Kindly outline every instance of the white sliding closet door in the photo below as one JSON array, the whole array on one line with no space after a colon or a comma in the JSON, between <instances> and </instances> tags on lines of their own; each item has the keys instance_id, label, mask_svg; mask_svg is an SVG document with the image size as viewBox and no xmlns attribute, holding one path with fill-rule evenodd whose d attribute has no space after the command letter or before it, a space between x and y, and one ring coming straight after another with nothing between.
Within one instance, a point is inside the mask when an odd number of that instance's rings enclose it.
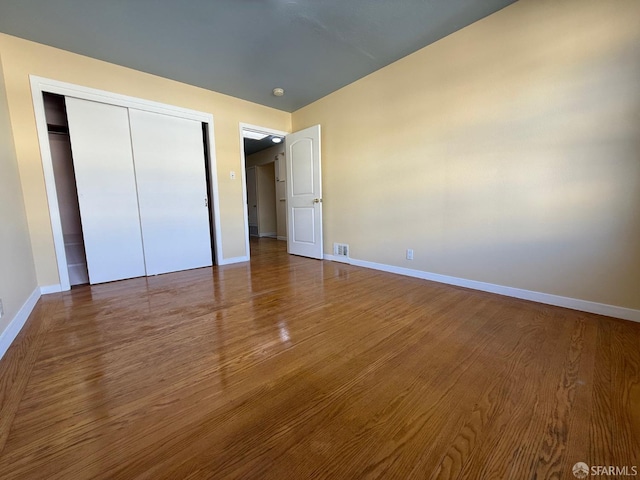
<instances>
[{"instance_id":1,"label":"white sliding closet door","mask_svg":"<svg viewBox=\"0 0 640 480\"><path fill-rule=\"evenodd\" d=\"M100 283L145 275L145 269L129 125L128 112L126 108L67 97L66 104L75 173L90 284Z\"/></svg>"},{"instance_id":2,"label":"white sliding closet door","mask_svg":"<svg viewBox=\"0 0 640 480\"><path fill-rule=\"evenodd\" d=\"M135 163L136 178L147 275L152 275L213 265L212 257L202 124L197 121L138 110L130 109L131 134Z\"/></svg>"}]
</instances>

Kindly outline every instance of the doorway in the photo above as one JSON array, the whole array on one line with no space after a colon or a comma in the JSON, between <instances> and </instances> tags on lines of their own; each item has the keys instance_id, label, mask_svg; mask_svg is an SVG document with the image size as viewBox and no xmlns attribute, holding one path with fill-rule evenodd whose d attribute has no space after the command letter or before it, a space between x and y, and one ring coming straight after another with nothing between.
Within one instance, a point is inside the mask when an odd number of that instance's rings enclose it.
<instances>
[{"instance_id":1,"label":"doorway","mask_svg":"<svg viewBox=\"0 0 640 480\"><path fill-rule=\"evenodd\" d=\"M288 134L282 131L246 124L240 124L241 142L241 154L245 211L246 250L249 258L251 254L250 238L275 238L282 241L287 241L286 206L286 183L284 146L284 137Z\"/></svg>"},{"instance_id":2,"label":"doorway","mask_svg":"<svg viewBox=\"0 0 640 480\"><path fill-rule=\"evenodd\" d=\"M65 100L63 96L44 92L43 97L49 143L57 194L58 204L68 271L70 287L89 283L87 263L75 175Z\"/></svg>"}]
</instances>

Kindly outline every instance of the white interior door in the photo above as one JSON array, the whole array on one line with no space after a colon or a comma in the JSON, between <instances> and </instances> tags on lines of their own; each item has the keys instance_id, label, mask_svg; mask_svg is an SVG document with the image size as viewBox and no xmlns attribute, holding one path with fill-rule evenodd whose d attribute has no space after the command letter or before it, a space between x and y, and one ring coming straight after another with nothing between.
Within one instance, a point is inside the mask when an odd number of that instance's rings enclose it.
<instances>
[{"instance_id":1,"label":"white interior door","mask_svg":"<svg viewBox=\"0 0 640 480\"><path fill-rule=\"evenodd\" d=\"M78 196L90 284L100 283L146 275L137 199L127 108L67 97L66 104Z\"/></svg>"},{"instance_id":2,"label":"white interior door","mask_svg":"<svg viewBox=\"0 0 640 480\"><path fill-rule=\"evenodd\" d=\"M129 109L139 207L147 275L152 275L213 265L212 256L202 125L197 121L149 112Z\"/></svg>"},{"instance_id":3,"label":"white interior door","mask_svg":"<svg viewBox=\"0 0 640 480\"><path fill-rule=\"evenodd\" d=\"M288 135L285 140L286 153L287 193L287 245L289 253L319 259L323 259L321 161L320 148L320 124Z\"/></svg>"}]
</instances>

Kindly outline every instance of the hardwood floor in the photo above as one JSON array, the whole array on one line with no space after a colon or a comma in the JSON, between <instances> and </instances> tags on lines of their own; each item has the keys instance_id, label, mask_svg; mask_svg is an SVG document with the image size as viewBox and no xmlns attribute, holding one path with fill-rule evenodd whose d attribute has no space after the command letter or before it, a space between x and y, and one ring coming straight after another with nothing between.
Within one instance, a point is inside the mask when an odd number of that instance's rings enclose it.
<instances>
[{"instance_id":1,"label":"hardwood floor","mask_svg":"<svg viewBox=\"0 0 640 480\"><path fill-rule=\"evenodd\" d=\"M0 479L251 479L461 478L495 479L574 478L570 468L581 460L589 465L640 466L640 324L329 262L287 256L283 242L264 240L252 243L252 263L215 267L81 288L42 297L18 339L0 362Z\"/></svg>"}]
</instances>

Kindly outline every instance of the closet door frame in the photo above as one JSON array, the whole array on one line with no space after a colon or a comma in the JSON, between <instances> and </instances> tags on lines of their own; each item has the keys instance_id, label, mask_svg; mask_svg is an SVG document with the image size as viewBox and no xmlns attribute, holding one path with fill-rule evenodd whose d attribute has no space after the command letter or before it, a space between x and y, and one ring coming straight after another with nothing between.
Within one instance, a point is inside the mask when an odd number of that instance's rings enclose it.
<instances>
[{"instance_id":1,"label":"closet door frame","mask_svg":"<svg viewBox=\"0 0 640 480\"><path fill-rule=\"evenodd\" d=\"M218 180L215 150L214 119L212 114L133 97L36 76L30 75L31 90L42 162L58 269L60 284L43 289L43 293L51 293L70 290L70 284L59 207L57 197L51 152L49 144L43 97L45 92L118 106L173 116L197 121L207 125L208 146L206 150L208 157L210 193L213 205L211 222L213 227L214 264L221 265L232 262L223 260L222 251Z\"/></svg>"}]
</instances>

